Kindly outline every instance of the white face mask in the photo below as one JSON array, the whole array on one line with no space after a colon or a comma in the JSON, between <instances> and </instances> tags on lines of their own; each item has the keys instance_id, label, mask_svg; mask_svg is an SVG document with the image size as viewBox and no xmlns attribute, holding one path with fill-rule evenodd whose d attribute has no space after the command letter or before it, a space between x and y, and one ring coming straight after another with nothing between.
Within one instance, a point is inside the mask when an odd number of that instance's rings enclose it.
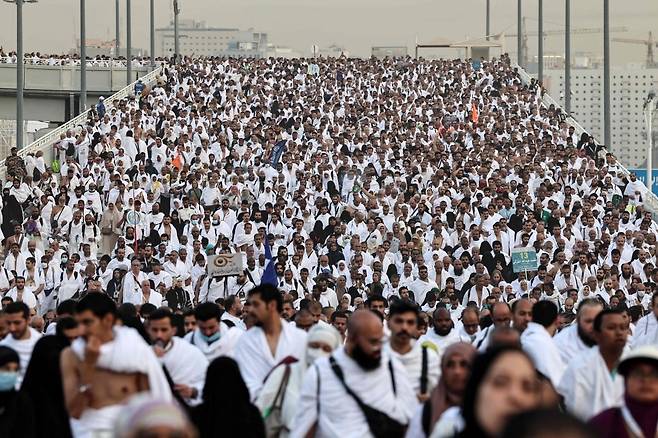
<instances>
[{"instance_id":1,"label":"white face mask","mask_svg":"<svg viewBox=\"0 0 658 438\"><path fill-rule=\"evenodd\" d=\"M645 293L645 291L643 290L638 290L637 293L637 297L641 299L644 297Z\"/></svg>"},{"instance_id":2,"label":"white face mask","mask_svg":"<svg viewBox=\"0 0 658 438\"><path fill-rule=\"evenodd\" d=\"M331 355L321 348L315 348L307 347L306 351L306 355L307 365L309 365L313 364L315 360L321 357L329 357L327 356Z\"/></svg>"}]
</instances>

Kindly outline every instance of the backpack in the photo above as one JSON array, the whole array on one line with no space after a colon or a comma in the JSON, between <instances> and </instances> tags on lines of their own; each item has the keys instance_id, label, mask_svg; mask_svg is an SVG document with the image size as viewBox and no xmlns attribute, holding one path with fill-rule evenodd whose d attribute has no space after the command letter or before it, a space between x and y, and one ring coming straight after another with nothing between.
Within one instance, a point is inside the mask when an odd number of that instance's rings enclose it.
<instances>
[{"instance_id":1,"label":"backpack","mask_svg":"<svg viewBox=\"0 0 658 438\"><path fill-rule=\"evenodd\" d=\"M75 147L73 143L71 142L69 142L66 152L66 156L73 157L75 154Z\"/></svg>"}]
</instances>

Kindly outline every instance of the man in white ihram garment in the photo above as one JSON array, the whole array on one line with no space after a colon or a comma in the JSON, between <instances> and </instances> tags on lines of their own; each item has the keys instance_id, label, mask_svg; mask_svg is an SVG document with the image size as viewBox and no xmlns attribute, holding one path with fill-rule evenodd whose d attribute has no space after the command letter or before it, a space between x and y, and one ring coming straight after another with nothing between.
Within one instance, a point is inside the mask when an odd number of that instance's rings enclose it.
<instances>
[{"instance_id":1,"label":"man in white ihram garment","mask_svg":"<svg viewBox=\"0 0 658 438\"><path fill-rule=\"evenodd\" d=\"M631 344L632 348L634 349L640 346L647 345L658 345L658 292L653 294L651 301L651 312L642 318L637 322Z\"/></svg>"},{"instance_id":2,"label":"man in white ihram garment","mask_svg":"<svg viewBox=\"0 0 658 438\"><path fill-rule=\"evenodd\" d=\"M444 350L452 344L462 341L462 338L458 330L454 328L454 324L451 317L449 310L441 307L436 309L433 313L433 327L428 330L426 334L420 337L419 341L422 345L426 343L435 346L435 350L438 354L439 362Z\"/></svg>"},{"instance_id":3,"label":"man in white ihram garment","mask_svg":"<svg viewBox=\"0 0 658 438\"><path fill-rule=\"evenodd\" d=\"M593 323L596 316L599 312L603 310L603 305L596 299L591 298L581 301L578 306L576 321L569 326L561 331L554 337L554 341L559 351L564 364L568 366L573 358L577 357L583 352L588 350L597 343L593 337Z\"/></svg>"},{"instance_id":4,"label":"man in white ihram garment","mask_svg":"<svg viewBox=\"0 0 658 438\"><path fill-rule=\"evenodd\" d=\"M529 322L527 327L521 336L521 342L523 350L530 356L538 372L549 381L552 386L553 390L557 390L558 383L559 384L565 369L565 365L562 360L559 352L554 342L553 337L557 330L558 322L558 310L556 305L550 301L540 301L534 304L532 311L532 322Z\"/></svg>"},{"instance_id":5,"label":"man in white ihram garment","mask_svg":"<svg viewBox=\"0 0 658 438\"><path fill-rule=\"evenodd\" d=\"M248 301L250 305L250 314L256 319L256 325L245 332L235 328L230 330L242 333L235 346L233 356L239 366L243 378L250 392L251 399L255 401L268 374L276 365L289 356L299 360L304 357L306 348L306 332L288 323L280 317L283 309L283 297L276 287L270 284L262 284L248 292Z\"/></svg>"},{"instance_id":6,"label":"man in white ihram garment","mask_svg":"<svg viewBox=\"0 0 658 438\"><path fill-rule=\"evenodd\" d=\"M175 336L176 329L172 322L172 313L167 309L158 309L149 315L147 329L152 342L154 351L169 374L174 385L174 389L188 405L193 406L200 404L203 387L205 383L206 372L208 361L202 352L183 339Z\"/></svg>"},{"instance_id":7,"label":"man in white ihram garment","mask_svg":"<svg viewBox=\"0 0 658 438\"><path fill-rule=\"evenodd\" d=\"M557 389L563 397L568 411L584 421L588 420L604 410L622 405L623 400L624 386L623 377L617 373L617 367L625 347L629 331L628 322L619 310L607 309L600 312L594 320L594 336L597 342L597 346L583 352L572 361L567 368Z\"/></svg>"},{"instance_id":8,"label":"man in white ihram garment","mask_svg":"<svg viewBox=\"0 0 658 438\"><path fill-rule=\"evenodd\" d=\"M398 301L392 304L389 309L388 326L390 330L389 342L385 344L384 350L393 357L399 360L404 367L413 389L419 402L425 402L438 381L440 373L439 356L435 347L432 343L414 339L418 328L419 308L411 302ZM449 312L444 307L435 311L443 310L447 316L449 323L452 324ZM457 331L451 328L452 333Z\"/></svg>"},{"instance_id":9,"label":"man in white ihram garment","mask_svg":"<svg viewBox=\"0 0 658 438\"><path fill-rule=\"evenodd\" d=\"M231 357L235 343L234 337L241 335L242 331L238 329L230 329L225 323L221 322L221 310L218 305L214 303L206 302L198 305L194 311L197 327L185 335L184 339L203 353L209 363L219 356L227 356Z\"/></svg>"},{"instance_id":10,"label":"man in white ihram garment","mask_svg":"<svg viewBox=\"0 0 658 438\"><path fill-rule=\"evenodd\" d=\"M163 370L152 349L133 328L115 325L117 308L115 304L107 295L100 293L89 293L76 304L76 316L83 335L63 351L60 358L64 397L69 417L79 420L73 424L75 438L101 438L114 436L114 425L122 407L133 394L147 393L156 398L166 401L172 401L172 394Z\"/></svg>"},{"instance_id":11,"label":"man in white ihram garment","mask_svg":"<svg viewBox=\"0 0 658 438\"><path fill-rule=\"evenodd\" d=\"M320 358L307 371L302 387L298 410L290 436L296 438L306 437L308 432L316 425L315 438L344 436L357 437L374 437L363 411L356 400L355 395L364 404L388 416L387 424L395 422L403 427L407 425L417 405L417 400L403 365L396 359L382 351L384 334L381 319L369 310L359 310L353 314L348 323L348 336L345 345L328 358Z\"/></svg>"}]
</instances>

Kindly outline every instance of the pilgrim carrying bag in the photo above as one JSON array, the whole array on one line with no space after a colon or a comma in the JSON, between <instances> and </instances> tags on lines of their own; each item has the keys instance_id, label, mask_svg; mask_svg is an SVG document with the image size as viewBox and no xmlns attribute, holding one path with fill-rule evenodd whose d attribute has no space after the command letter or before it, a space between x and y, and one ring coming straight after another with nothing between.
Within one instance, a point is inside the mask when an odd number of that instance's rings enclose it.
<instances>
[{"instance_id":1,"label":"pilgrim carrying bag","mask_svg":"<svg viewBox=\"0 0 658 438\"><path fill-rule=\"evenodd\" d=\"M283 420L282 409L284 402L291 372L291 364L297 361L294 357L288 356L281 361L278 366L284 366L285 368L279 387L271 405L264 410L263 415L263 419L267 438L277 438L284 432L290 432ZM269 378L271 371L266 377L264 383ZM272 370L277 369L277 365Z\"/></svg>"},{"instance_id":2,"label":"pilgrim carrying bag","mask_svg":"<svg viewBox=\"0 0 658 438\"><path fill-rule=\"evenodd\" d=\"M354 399L366 418L370 430L375 438L394 438L403 437L406 430L406 426L393 419L383 412L366 405L345 383L344 376L342 370L336 362L333 356L330 356L329 359L331 367L334 373L338 378L348 394ZM396 395L396 387L392 364L389 360L388 365L394 395Z\"/></svg>"}]
</instances>

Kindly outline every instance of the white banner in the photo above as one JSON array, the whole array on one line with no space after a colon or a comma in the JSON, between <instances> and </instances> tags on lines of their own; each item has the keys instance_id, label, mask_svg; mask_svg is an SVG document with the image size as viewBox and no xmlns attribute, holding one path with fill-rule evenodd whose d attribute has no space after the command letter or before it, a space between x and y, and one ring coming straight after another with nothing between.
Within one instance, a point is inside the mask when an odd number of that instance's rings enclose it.
<instances>
[{"instance_id":1,"label":"white banner","mask_svg":"<svg viewBox=\"0 0 658 438\"><path fill-rule=\"evenodd\" d=\"M210 276L228 276L237 275L243 272L244 268L243 265L243 259L241 254L222 254L214 256L209 256L207 260L207 271Z\"/></svg>"}]
</instances>

